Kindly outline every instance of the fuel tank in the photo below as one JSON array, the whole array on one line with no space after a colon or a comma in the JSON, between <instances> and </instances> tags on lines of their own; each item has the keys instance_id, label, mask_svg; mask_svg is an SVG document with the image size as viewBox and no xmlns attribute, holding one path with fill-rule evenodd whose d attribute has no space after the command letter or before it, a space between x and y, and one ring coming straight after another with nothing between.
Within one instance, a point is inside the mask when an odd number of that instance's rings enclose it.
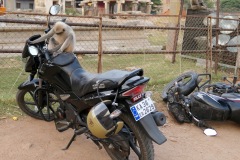
<instances>
[{"instance_id":1,"label":"fuel tank","mask_svg":"<svg viewBox=\"0 0 240 160\"><path fill-rule=\"evenodd\" d=\"M71 91L71 85L70 76L73 70L77 69L77 68L81 67L78 61L74 55L75 54L67 53L62 53L53 58L51 64L47 63L45 63L40 67L39 72L40 77L46 80L52 84L54 84L60 86L63 90L67 91Z\"/></svg>"},{"instance_id":2,"label":"fuel tank","mask_svg":"<svg viewBox=\"0 0 240 160\"><path fill-rule=\"evenodd\" d=\"M208 94L204 92L196 92L192 94L190 98L191 98L191 111L193 115L197 118L201 120L213 120L222 121L226 120L230 118L230 110L227 104L221 101L222 98L220 97ZM214 98L212 97L214 96Z\"/></svg>"},{"instance_id":3,"label":"fuel tank","mask_svg":"<svg viewBox=\"0 0 240 160\"><path fill-rule=\"evenodd\" d=\"M230 120L231 120L237 123L240 123L240 94L238 93L225 93L220 97L223 97L225 101L228 105L231 111L231 115Z\"/></svg>"}]
</instances>

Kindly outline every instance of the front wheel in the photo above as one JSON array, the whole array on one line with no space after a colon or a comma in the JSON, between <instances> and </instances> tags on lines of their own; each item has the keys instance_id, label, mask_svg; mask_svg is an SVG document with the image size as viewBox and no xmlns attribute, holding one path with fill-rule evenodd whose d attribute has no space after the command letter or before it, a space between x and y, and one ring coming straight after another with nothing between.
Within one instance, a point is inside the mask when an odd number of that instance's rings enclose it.
<instances>
[{"instance_id":1,"label":"front wheel","mask_svg":"<svg viewBox=\"0 0 240 160\"><path fill-rule=\"evenodd\" d=\"M122 130L118 135L118 137L115 142L121 142L117 145L121 147L119 148L115 147L115 148L109 146L112 144L108 145L103 145L105 149L109 155L113 160L119 160L134 159L138 158L140 160L153 160L154 158L154 150L153 146L152 141L148 136L146 132L139 123L136 122L132 117L132 115L123 113L120 117L120 118L125 124ZM119 136L121 136L121 139L119 139ZM126 143L123 142L125 141Z\"/></svg>"},{"instance_id":2,"label":"front wheel","mask_svg":"<svg viewBox=\"0 0 240 160\"><path fill-rule=\"evenodd\" d=\"M44 107L41 111L42 111L42 115L40 112L34 100L33 96L34 90L30 89L24 89L22 90L18 90L17 95L16 93L16 98L18 105L23 112L32 117L38 119L43 120L45 117L45 119L52 120L54 119L54 114L53 112L48 110L45 104ZM59 103L51 97L49 100L49 105L51 105L51 108L56 109L59 105ZM46 105L46 97L45 95L43 100ZM44 118L43 117L44 115Z\"/></svg>"}]
</instances>

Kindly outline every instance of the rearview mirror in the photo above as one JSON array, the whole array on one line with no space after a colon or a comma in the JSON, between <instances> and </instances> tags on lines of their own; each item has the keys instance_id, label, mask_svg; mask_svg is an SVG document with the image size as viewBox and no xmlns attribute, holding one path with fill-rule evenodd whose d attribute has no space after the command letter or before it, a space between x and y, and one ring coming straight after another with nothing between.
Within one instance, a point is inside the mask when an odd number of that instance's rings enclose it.
<instances>
[{"instance_id":1,"label":"rearview mirror","mask_svg":"<svg viewBox=\"0 0 240 160\"><path fill-rule=\"evenodd\" d=\"M58 5L54 5L50 7L49 14L52 15L57 15L61 9L60 5L56 4Z\"/></svg>"},{"instance_id":2,"label":"rearview mirror","mask_svg":"<svg viewBox=\"0 0 240 160\"><path fill-rule=\"evenodd\" d=\"M217 134L216 130L209 128L208 128L204 130L204 134L208 136L216 136Z\"/></svg>"}]
</instances>

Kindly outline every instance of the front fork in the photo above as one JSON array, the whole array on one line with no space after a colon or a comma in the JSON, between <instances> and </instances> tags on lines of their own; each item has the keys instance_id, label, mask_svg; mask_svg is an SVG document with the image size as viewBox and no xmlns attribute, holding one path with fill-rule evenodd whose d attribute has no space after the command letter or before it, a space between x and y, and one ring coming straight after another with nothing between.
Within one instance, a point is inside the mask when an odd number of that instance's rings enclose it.
<instances>
[{"instance_id":1,"label":"front fork","mask_svg":"<svg viewBox=\"0 0 240 160\"><path fill-rule=\"evenodd\" d=\"M50 122L48 121L52 121L54 119L51 116L51 111L54 115L54 111L53 109L49 103L49 97L50 99L48 89L44 88L43 87L43 81L40 77L39 79L39 84L37 88L36 89L33 94L33 98L38 109L38 111L44 120ZM42 110L44 109L44 105L46 105L47 111L47 115L44 115ZM44 102L45 99L45 104Z\"/></svg>"},{"instance_id":2,"label":"front fork","mask_svg":"<svg viewBox=\"0 0 240 160\"><path fill-rule=\"evenodd\" d=\"M37 91L42 89L42 83L43 81L40 77L39 79L39 85L37 89L36 91L35 89L34 95L34 99L36 99L36 95L35 95L37 92L38 96L38 102L37 100L38 104L37 102L38 106L39 104L38 109L40 108L43 108L43 96L41 91L39 92Z\"/></svg>"}]
</instances>

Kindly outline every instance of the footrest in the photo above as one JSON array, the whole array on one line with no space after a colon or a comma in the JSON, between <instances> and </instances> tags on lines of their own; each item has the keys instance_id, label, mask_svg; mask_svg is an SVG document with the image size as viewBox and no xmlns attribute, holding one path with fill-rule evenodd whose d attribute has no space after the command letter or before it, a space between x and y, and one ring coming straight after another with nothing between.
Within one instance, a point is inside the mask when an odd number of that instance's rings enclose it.
<instances>
[{"instance_id":1,"label":"footrest","mask_svg":"<svg viewBox=\"0 0 240 160\"><path fill-rule=\"evenodd\" d=\"M60 121L55 122L56 128L59 132L62 132L68 129L68 127L69 129L72 123L68 122L64 120L60 120Z\"/></svg>"}]
</instances>

